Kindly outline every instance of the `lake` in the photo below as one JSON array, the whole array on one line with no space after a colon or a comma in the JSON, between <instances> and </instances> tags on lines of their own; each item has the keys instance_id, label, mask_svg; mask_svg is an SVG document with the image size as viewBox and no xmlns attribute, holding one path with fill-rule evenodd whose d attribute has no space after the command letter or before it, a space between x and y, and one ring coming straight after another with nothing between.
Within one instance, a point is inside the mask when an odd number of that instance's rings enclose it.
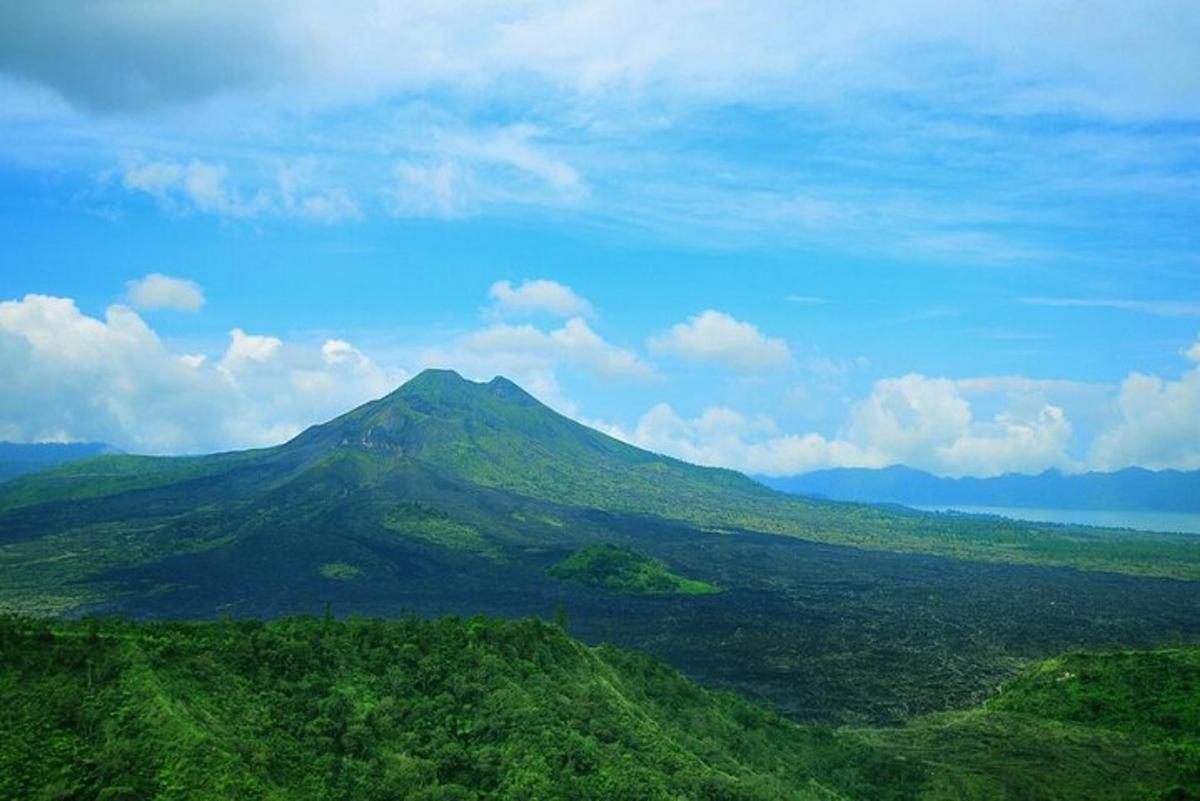
<instances>
[{"instance_id":1,"label":"lake","mask_svg":"<svg viewBox=\"0 0 1200 801\"><path fill-rule=\"evenodd\" d=\"M997 515L1013 519L1040 522L1124 528L1140 530L1200 534L1200 514L1168 512L1060 509L1041 508L961 505L918 505L911 508L934 512L953 511L971 514Z\"/></svg>"}]
</instances>

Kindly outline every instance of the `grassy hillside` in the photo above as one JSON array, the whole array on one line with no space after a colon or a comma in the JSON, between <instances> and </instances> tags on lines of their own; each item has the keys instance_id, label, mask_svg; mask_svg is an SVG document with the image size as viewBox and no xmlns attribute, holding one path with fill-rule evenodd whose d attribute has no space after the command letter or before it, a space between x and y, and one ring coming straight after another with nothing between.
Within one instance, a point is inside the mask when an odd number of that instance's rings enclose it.
<instances>
[{"instance_id":1,"label":"grassy hillside","mask_svg":"<svg viewBox=\"0 0 1200 801\"><path fill-rule=\"evenodd\" d=\"M707 582L684 577L670 571L663 563L638 553L632 549L605 543L581 549L549 569L548 574L561 579L570 580L616 592L631 594L666 594L703 595L719 592L719 588Z\"/></svg>"},{"instance_id":2,"label":"grassy hillside","mask_svg":"<svg viewBox=\"0 0 1200 801\"><path fill-rule=\"evenodd\" d=\"M1164 801L1199 797L1194 671L1160 690L1146 679L1177 675L1163 665L1180 661L1194 668L1200 649L1072 656L1035 666L983 708L921 718L902 728L844 729L797 725L735 696L703 690L654 659L609 647L587 648L544 622L451 618L434 621L322 620L313 617L260 621L137 624L91 619L67 623L0 618L0 797L19 799L610 799L802 799L880 801ZM1094 676L1082 694L1061 678L1065 666Z\"/></svg>"}]
</instances>

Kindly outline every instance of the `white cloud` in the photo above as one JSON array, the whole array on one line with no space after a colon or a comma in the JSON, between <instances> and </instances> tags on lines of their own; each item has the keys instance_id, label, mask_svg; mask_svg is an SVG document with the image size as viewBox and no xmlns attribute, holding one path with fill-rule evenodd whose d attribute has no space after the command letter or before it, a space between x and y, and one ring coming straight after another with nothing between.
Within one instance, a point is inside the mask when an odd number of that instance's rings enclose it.
<instances>
[{"instance_id":1,"label":"white cloud","mask_svg":"<svg viewBox=\"0 0 1200 801\"><path fill-rule=\"evenodd\" d=\"M714 362L735 369L752 371L781 366L790 362L791 355L787 345L782 339L766 337L752 324L739 321L725 313L710 309L673 326L667 334L649 339L648 345L651 350L691 361Z\"/></svg>"},{"instance_id":2,"label":"white cloud","mask_svg":"<svg viewBox=\"0 0 1200 801\"><path fill-rule=\"evenodd\" d=\"M141 452L192 452L273 444L394 388L405 377L402 371L382 368L342 340L329 340L319 347L288 343L277 338L232 331L228 345L215 361L202 354L173 352L130 307L111 305L100 319L83 314L71 299L28 294L24 299L0 302L0 370L9 378L0 399L0 439L17 441L94 440Z\"/></svg>"},{"instance_id":3,"label":"white cloud","mask_svg":"<svg viewBox=\"0 0 1200 801\"><path fill-rule=\"evenodd\" d=\"M546 132L534 126L523 124L500 129L488 136L458 134L453 136L443 136L442 149L470 161L503 165L537 178L555 190L566 195L572 195L586 191L582 178L574 168L564 160L550 154L546 149L534 145L534 140Z\"/></svg>"},{"instance_id":4,"label":"white cloud","mask_svg":"<svg viewBox=\"0 0 1200 801\"><path fill-rule=\"evenodd\" d=\"M560 408L570 406L558 393L558 384L555 369L566 366L580 368L594 377L605 379L653 380L658 377L652 367L640 359L635 352L612 345L600 337L581 317L573 317L556 329L544 330L532 325L495 324L457 337L447 345L428 349L420 359L424 366L452 367L479 378L488 378L499 374L546 389L546 398Z\"/></svg>"},{"instance_id":5,"label":"white cloud","mask_svg":"<svg viewBox=\"0 0 1200 801\"><path fill-rule=\"evenodd\" d=\"M947 475L992 475L1010 472L1036 472L1049 467L1069 467L1067 450L1073 435L1072 426L1061 408L1044 402L1028 408L1003 409L990 420L979 420L955 381L912 374L877 381L869 396L854 406L848 436L851 441L887 455L888 462L901 463Z\"/></svg>"},{"instance_id":6,"label":"white cloud","mask_svg":"<svg viewBox=\"0 0 1200 801\"><path fill-rule=\"evenodd\" d=\"M505 203L535 206L557 206L574 204L588 194L588 188L578 171L546 145L536 141L546 133L533 126L521 124L493 130L473 130L461 125L450 131L435 128L426 136L407 143L413 153L392 165L393 183L385 191L391 214L401 217L437 217L449 219L474 215L493 205Z\"/></svg>"},{"instance_id":7,"label":"white cloud","mask_svg":"<svg viewBox=\"0 0 1200 801\"><path fill-rule=\"evenodd\" d=\"M854 403L846 430L840 436L828 437L818 433L784 434L770 417L748 418L732 409L711 407L695 418L683 418L666 404L659 404L641 417L632 431L609 425L603 429L633 444L703 464L729 467L752 473L785 475L832 467L878 467L900 463L946 475L993 475L1008 472L1037 472L1050 467L1073 467L1066 453L1074 431L1061 408L1050 404L1008 407L989 419L976 419L970 402L962 396L953 380L910 375L877 381L868 397Z\"/></svg>"},{"instance_id":8,"label":"white cloud","mask_svg":"<svg viewBox=\"0 0 1200 801\"><path fill-rule=\"evenodd\" d=\"M518 286L514 287L510 281L504 280L494 283L488 293L494 304L494 309L501 314L524 314L542 312L561 317L585 316L590 317L594 315L594 310L588 301L577 294L569 287L555 281L542 279L524 281Z\"/></svg>"},{"instance_id":9,"label":"white cloud","mask_svg":"<svg viewBox=\"0 0 1200 801\"><path fill-rule=\"evenodd\" d=\"M269 201L261 191L252 198L244 198L228 186L228 168L224 165L195 160L185 163L158 161L139 163L126 167L122 175L122 183L126 189L150 194L170 209L190 209L232 218L247 218L257 216L268 209Z\"/></svg>"},{"instance_id":10,"label":"white cloud","mask_svg":"<svg viewBox=\"0 0 1200 801\"><path fill-rule=\"evenodd\" d=\"M1133 372L1122 382L1115 404L1116 421L1110 429L1100 434L1091 445L1090 463L1099 469L1118 469L1132 464L1154 469L1200 469L1200 338L1183 354L1197 366L1187 369L1176 381Z\"/></svg>"},{"instance_id":11,"label":"white cloud","mask_svg":"<svg viewBox=\"0 0 1200 801\"><path fill-rule=\"evenodd\" d=\"M1190 360L1200 365L1200 338L1198 338L1196 342L1191 345L1185 352L1185 356Z\"/></svg>"},{"instance_id":12,"label":"white cloud","mask_svg":"<svg viewBox=\"0 0 1200 801\"><path fill-rule=\"evenodd\" d=\"M225 164L193 159L185 163L168 161L139 161L126 166L121 173L122 185L128 190L145 193L155 198L167 208L178 211L191 210L233 219L246 219L265 216L299 219L328 224L363 218L361 209L343 187L315 187L313 160L302 160L278 170L271 183L261 186L248 195L231 186L229 167Z\"/></svg>"},{"instance_id":13,"label":"white cloud","mask_svg":"<svg viewBox=\"0 0 1200 801\"><path fill-rule=\"evenodd\" d=\"M884 457L840 440L830 440L818 434L780 435L773 421L767 418L750 419L731 409L716 407L707 409L698 417L689 419L680 416L668 404L660 403L641 416L634 430L627 431L617 426L600 424L601 428L612 435L637 446L702 465L728 467L749 473L783 475L804 472L834 465L876 467L886 464Z\"/></svg>"},{"instance_id":14,"label":"white cloud","mask_svg":"<svg viewBox=\"0 0 1200 801\"><path fill-rule=\"evenodd\" d=\"M182 311L197 311L204 305L205 299L200 286L191 280L176 278L159 273L151 273L140 279L127 282L126 288L130 301L134 307L145 310L160 309L170 309Z\"/></svg>"}]
</instances>

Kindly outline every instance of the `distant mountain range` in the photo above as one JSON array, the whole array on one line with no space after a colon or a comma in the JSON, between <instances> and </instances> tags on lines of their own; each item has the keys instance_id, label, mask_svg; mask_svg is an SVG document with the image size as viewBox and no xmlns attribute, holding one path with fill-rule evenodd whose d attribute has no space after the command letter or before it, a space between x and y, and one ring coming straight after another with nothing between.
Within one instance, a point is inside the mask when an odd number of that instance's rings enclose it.
<instances>
[{"instance_id":1,"label":"distant mountain range","mask_svg":"<svg viewBox=\"0 0 1200 801\"><path fill-rule=\"evenodd\" d=\"M991 478L946 478L903 466L894 466L881 469L839 468L786 477L758 477L761 482L775 489L799 495L862 503L893 503L918 506L955 505L1132 511L1200 512L1200 471L1153 471L1131 468L1109 473L1064 474L1053 469L1036 475L1009 474Z\"/></svg>"},{"instance_id":2,"label":"distant mountain range","mask_svg":"<svg viewBox=\"0 0 1200 801\"><path fill-rule=\"evenodd\" d=\"M69 462L104 454L119 453L117 449L102 443L37 443L31 444L0 442L0 481L35 472Z\"/></svg>"}]
</instances>

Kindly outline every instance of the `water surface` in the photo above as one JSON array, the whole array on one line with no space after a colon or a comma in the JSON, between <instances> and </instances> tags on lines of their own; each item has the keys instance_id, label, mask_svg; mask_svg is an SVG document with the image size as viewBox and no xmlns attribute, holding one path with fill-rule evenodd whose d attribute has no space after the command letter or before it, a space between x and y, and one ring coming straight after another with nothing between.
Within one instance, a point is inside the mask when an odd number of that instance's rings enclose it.
<instances>
[{"instance_id":1,"label":"water surface","mask_svg":"<svg viewBox=\"0 0 1200 801\"><path fill-rule=\"evenodd\" d=\"M960 505L916 505L911 508L934 512L953 511L972 514L998 515L1003 517L1027 521L1123 528L1138 530L1200 534L1200 514L1170 512L1061 509L1024 507Z\"/></svg>"}]
</instances>

